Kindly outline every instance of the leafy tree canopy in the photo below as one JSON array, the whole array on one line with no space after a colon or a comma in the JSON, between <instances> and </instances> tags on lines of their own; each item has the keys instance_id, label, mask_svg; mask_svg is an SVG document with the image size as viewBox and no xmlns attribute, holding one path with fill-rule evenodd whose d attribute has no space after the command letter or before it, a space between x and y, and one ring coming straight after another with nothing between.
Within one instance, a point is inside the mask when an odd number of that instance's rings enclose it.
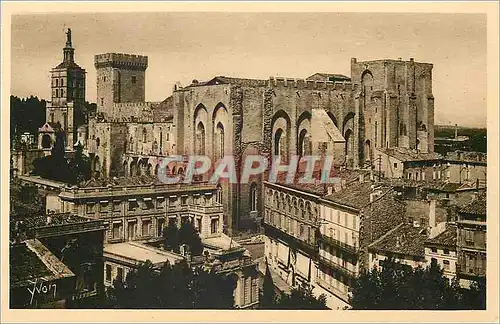
<instances>
[{"instance_id":1,"label":"leafy tree canopy","mask_svg":"<svg viewBox=\"0 0 500 324\"><path fill-rule=\"evenodd\" d=\"M149 260L137 267L138 269L127 274L126 280L116 280L113 287L107 290L107 302L109 307L114 308L137 309L231 309L234 305L233 291L236 286L236 281L233 277L199 268L192 269L184 262L172 266L167 262L161 269L157 270Z\"/></svg>"},{"instance_id":2,"label":"leafy tree canopy","mask_svg":"<svg viewBox=\"0 0 500 324\"><path fill-rule=\"evenodd\" d=\"M428 267L424 269L420 267L415 269L388 258L384 263L381 270L376 268L361 274L357 279L354 286L351 303L353 309L390 310L447 310L470 309L485 309L485 283L479 283L473 286L471 290L462 289L456 279L451 281L443 275L442 269L434 262Z\"/></svg>"},{"instance_id":3,"label":"leafy tree canopy","mask_svg":"<svg viewBox=\"0 0 500 324\"><path fill-rule=\"evenodd\" d=\"M202 254L203 250L203 245L200 237L198 231L194 227L192 223L187 221L182 223L180 228L177 227L176 223L170 222L167 227L165 227L163 232L164 236L164 248L175 252L179 254L180 246L184 244L188 246L190 254L198 256Z\"/></svg>"}]
</instances>

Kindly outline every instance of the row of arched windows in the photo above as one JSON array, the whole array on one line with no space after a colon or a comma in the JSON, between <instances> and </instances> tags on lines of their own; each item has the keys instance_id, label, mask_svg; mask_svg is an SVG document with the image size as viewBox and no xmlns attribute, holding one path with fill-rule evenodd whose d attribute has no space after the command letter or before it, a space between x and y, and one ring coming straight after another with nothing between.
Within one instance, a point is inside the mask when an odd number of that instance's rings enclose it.
<instances>
[{"instance_id":1,"label":"row of arched windows","mask_svg":"<svg viewBox=\"0 0 500 324\"><path fill-rule=\"evenodd\" d=\"M302 198L298 198L294 196L271 189L267 190L267 197L266 206L276 210L290 215L296 218L299 218L305 221L314 222L317 215L317 207L313 207L310 201Z\"/></svg>"},{"instance_id":2,"label":"row of arched windows","mask_svg":"<svg viewBox=\"0 0 500 324\"><path fill-rule=\"evenodd\" d=\"M211 145L214 160L216 161L223 158L224 156L226 142L226 128L229 121L229 117L226 107L221 103L217 104L211 116L211 121L207 110L204 105L200 103L195 109L193 117L194 122L193 139L193 150L196 155L207 155L207 145ZM211 126L212 132L211 143L206 143L209 139L207 136L207 126Z\"/></svg>"}]
</instances>

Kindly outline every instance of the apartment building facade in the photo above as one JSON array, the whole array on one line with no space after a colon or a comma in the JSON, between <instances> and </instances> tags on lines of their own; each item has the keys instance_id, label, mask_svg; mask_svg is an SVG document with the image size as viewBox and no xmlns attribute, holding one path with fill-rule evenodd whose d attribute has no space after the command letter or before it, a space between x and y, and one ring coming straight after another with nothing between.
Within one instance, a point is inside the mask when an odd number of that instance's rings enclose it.
<instances>
[{"instance_id":1,"label":"apartment building facade","mask_svg":"<svg viewBox=\"0 0 500 324\"><path fill-rule=\"evenodd\" d=\"M480 192L474 200L460 209L457 215L457 253L458 261L457 274L460 280L460 284L464 287L469 287L475 281L486 280L486 266L487 262L486 253L486 242L487 238L486 233L487 226L486 219L486 192Z\"/></svg>"},{"instance_id":2,"label":"apartment building facade","mask_svg":"<svg viewBox=\"0 0 500 324\"><path fill-rule=\"evenodd\" d=\"M202 183L190 184L164 184L156 182L151 178L119 178L103 180L91 180L79 187L63 187L58 197L62 211L70 211L86 217L105 220L108 226L105 237L105 243L116 243L129 241L156 239L163 237L163 229L170 223L174 223L180 226L183 222L190 221L199 232L202 239L207 237L219 235L223 230L222 213L222 206L217 200L217 188L215 184Z\"/></svg>"}]
</instances>

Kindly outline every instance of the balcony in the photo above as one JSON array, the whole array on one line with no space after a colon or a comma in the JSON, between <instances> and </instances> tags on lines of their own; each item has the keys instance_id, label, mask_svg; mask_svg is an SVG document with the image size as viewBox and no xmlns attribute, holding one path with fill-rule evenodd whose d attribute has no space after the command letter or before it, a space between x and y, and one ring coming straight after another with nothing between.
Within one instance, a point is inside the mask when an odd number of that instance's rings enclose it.
<instances>
[{"instance_id":1,"label":"balcony","mask_svg":"<svg viewBox=\"0 0 500 324\"><path fill-rule=\"evenodd\" d=\"M319 286L328 291L339 298L348 303L349 301L349 292L344 291L339 289L335 287L325 280L321 279L322 278L316 277L316 282Z\"/></svg>"},{"instance_id":2,"label":"balcony","mask_svg":"<svg viewBox=\"0 0 500 324\"><path fill-rule=\"evenodd\" d=\"M360 251L359 247L350 245L335 239L329 236L323 234L321 235L320 236L320 240L326 243L337 247L347 252L352 254L356 254Z\"/></svg>"},{"instance_id":3,"label":"balcony","mask_svg":"<svg viewBox=\"0 0 500 324\"><path fill-rule=\"evenodd\" d=\"M223 213L223 206L221 205L210 206L194 205L189 205L189 210L187 211L194 213L200 213L206 215L217 215Z\"/></svg>"},{"instance_id":4,"label":"balcony","mask_svg":"<svg viewBox=\"0 0 500 324\"><path fill-rule=\"evenodd\" d=\"M485 277L486 275L486 268L478 267L472 267L466 268L465 266L461 266L458 272L461 276L474 277Z\"/></svg>"},{"instance_id":5,"label":"balcony","mask_svg":"<svg viewBox=\"0 0 500 324\"><path fill-rule=\"evenodd\" d=\"M309 243L298 238L292 235L285 230L277 227L269 222L265 222L263 225L266 235L275 238L279 239L285 242L292 248L297 248L302 250L306 252L311 256L316 256L318 253L318 247L313 243Z\"/></svg>"},{"instance_id":6,"label":"balcony","mask_svg":"<svg viewBox=\"0 0 500 324\"><path fill-rule=\"evenodd\" d=\"M64 199L89 198L119 197L120 196L135 196L140 197L159 194L164 194L181 192L198 191L214 191L216 188L214 184L206 183L196 183L190 184L179 183L175 184L147 184L123 186L92 187L86 188L78 188L74 187L68 188L63 188L60 197Z\"/></svg>"},{"instance_id":7,"label":"balcony","mask_svg":"<svg viewBox=\"0 0 500 324\"><path fill-rule=\"evenodd\" d=\"M328 259L323 256L319 255L319 262L325 265L326 266L334 269L349 277L354 278L357 276L356 271L351 270L336 263L332 260Z\"/></svg>"}]
</instances>

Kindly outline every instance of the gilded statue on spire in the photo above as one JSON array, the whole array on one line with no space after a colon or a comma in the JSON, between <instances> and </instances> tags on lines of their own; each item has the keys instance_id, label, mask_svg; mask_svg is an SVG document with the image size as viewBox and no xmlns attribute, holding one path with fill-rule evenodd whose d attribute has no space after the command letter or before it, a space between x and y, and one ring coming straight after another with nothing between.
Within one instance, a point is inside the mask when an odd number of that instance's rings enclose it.
<instances>
[{"instance_id":1,"label":"gilded statue on spire","mask_svg":"<svg viewBox=\"0 0 500 324\"><path fill-rule=\"evenodd\" d=\"M67 39L66 46L70 47L72 46L71 35L71 30L69 27L68 30L66 33Z\"/></svg>"}]
</instances>

